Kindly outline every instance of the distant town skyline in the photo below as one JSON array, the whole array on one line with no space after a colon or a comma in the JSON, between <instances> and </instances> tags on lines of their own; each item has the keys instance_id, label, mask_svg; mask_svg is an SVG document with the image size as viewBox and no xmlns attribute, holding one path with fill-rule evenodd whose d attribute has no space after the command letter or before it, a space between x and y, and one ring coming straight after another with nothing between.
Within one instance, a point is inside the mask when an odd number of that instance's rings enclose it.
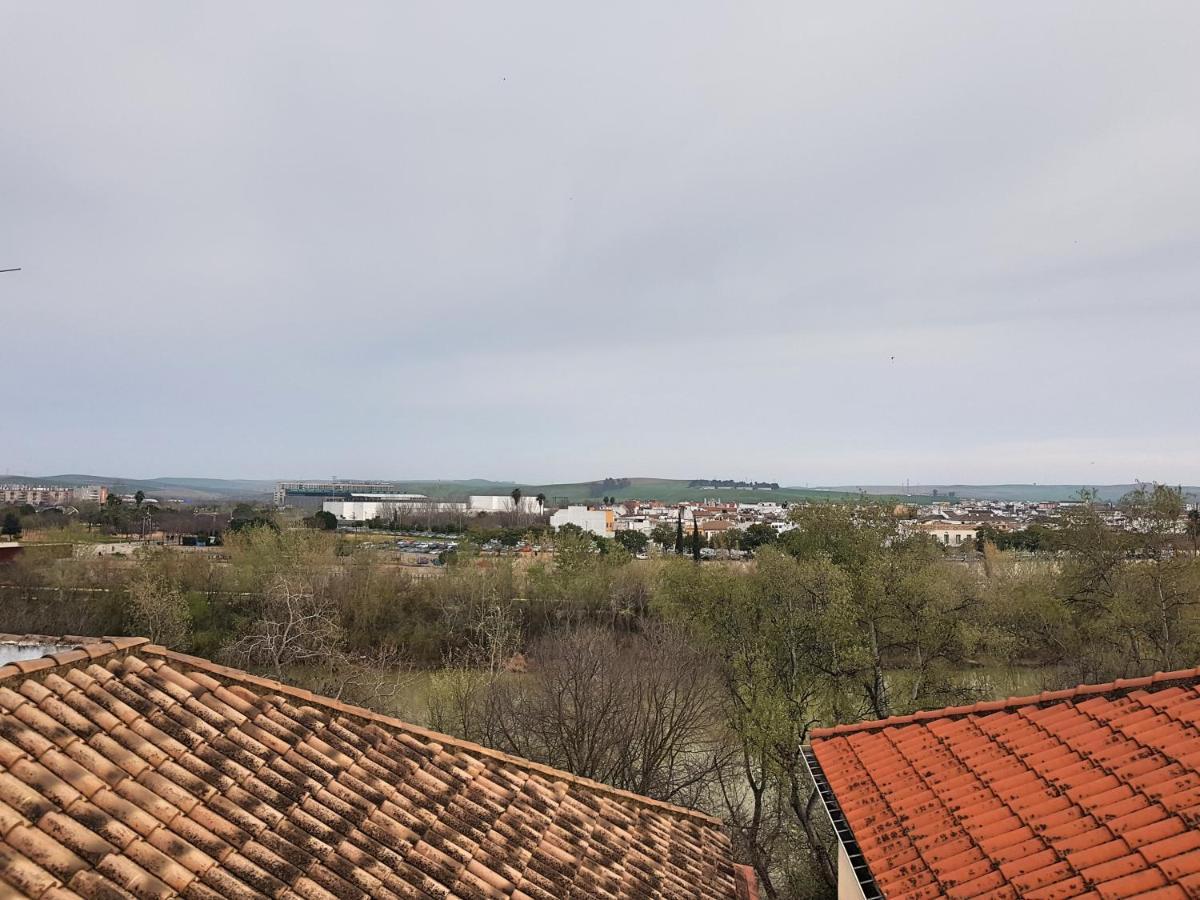
<instances>
[{"instance_id":1,"label":"distant town skyline","mask_svg":"<svg viewBox=\"0 0 1200 900\"><path fill-rule=\"evenodd\" d=\"M1186 402L1199 374L1200 270L1200 90L1193 36L1200 30L1200 5L1068 1L1050 6L945 2L900 6L675 4L399 6L378 0L344 8L299 1L252 4L4 4L0 108L0 267L23 269L0 277L6 411L0 471L124 476L482 478L540 482L629 475L763 479L789 485L1200 482L1199 427Z\"/></svg>"},{"instance_id":2,"label":"distant town skyline","mask_svg":"<svg viewBox=\"0 0 1200 900\"><path fill-rule=\"evenodd\" d=\"M1182 489L1186 499L1193 502L1200 493L1200 485L1178 481L1155 479L1106 482L1100 481L1026 482L1003 481L970 483L949 481L921 482L769 483L741 481L731 485L715 478L710 486L703 483L705 479L656 478L645 476L616 477L631 484L607 486L602 478L565 480L488 478L358 478L338 476L293 479L183 475L142 476L125 474L65 473L0 473L0 500L5 493L20 493L25 489L43 489L51 492L73 488L90 494L107 485L137 485L169 495L171 487L204 490L209 485L222 488L218 493L233 496L239 490L252 486L262 493L272 490L278 503L285 485L350 485L345 489L375 492L380 485L429 486L443 489L458 487L462 495L477 493L508 497L509 489L589 488L597 496L613 495L613 499L663 499L664 490L669 501L691 484L690 493L699 498L705 490L715 498L727 493L751 495L763 493L767 500L789 492L829 491L833 493L863 491L878 495L939 495L965 499L1016 500L1054 499L1046 492L1057 488L1058 500L1073 499L1077 490L1096 491L1102 500L1117 500L1126 490L1158 484Z\"/></svg>"}]
</instances>

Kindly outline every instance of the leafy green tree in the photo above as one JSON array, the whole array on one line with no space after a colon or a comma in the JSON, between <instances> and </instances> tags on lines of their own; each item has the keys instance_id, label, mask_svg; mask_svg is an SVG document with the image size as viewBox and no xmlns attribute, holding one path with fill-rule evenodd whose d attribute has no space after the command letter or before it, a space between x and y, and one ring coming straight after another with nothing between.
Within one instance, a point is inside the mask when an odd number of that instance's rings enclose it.
<instances>
[{"instance_id":1,"label":"leafy green tree","mask_svg":"<svg viewBox=\"0 0 1200 900\"><path fill-rule=\"evenodd\" d=\"M615 540L630 553L635 554L644 552L649 542L649 538L641 532L634 530L624 530L616 533Z\"/></svg>"},{"instance_id":2,"label":"leafy green tree","mask_svg":"<svg viewBox=\"0 0 1200 900\"><path fill-rule=\"evenodd\" d=\"M1188 546L1186 506L1179 490L1163 485L1141 485L1118 504L1126 523L1112 522L1112 510L1097 502L1094 493L1084 492L1077 503L1067 509L1053 531L1046 531L1042 539L1054 552L1039 563L1037 559L1023 561L1024 573L1013 572L999 553L984 553L988 571L986 636L992 651L1026 663L1033 661L1057 672L1048 687L1104 681L1176 669L1200 657L1200 560Z\"/></svg>"},{"instance_id":3,"label":"leafy green tree","mask_svg":"<svg viewBox=\"0 0 1200 900\"><path fill-rule=\"evenodd\" d=\"M675 529L665 522L659 522L653 529L650 536L651 540L665 549L671 547L675 540Z\"/></svg>"},{"instance_id":4,"label":"leafy green tree","mask_svg":"<svg viewBox=\"0 0 1200 900\"><path fill-rule=\"evenodd\" d=\"M16 539L21 535L22 531L20 520L16 513L12 512L6 512L4 516L2 527L0 527L0 531L4 536L12 539Z\"/></svg>"},{"instance_id":5,"label":"leafy green tree","mask_svg":"<svg viewBox=\"0 0 1200 900\"><path fill-rule=\"evenodd\" d=\"M1128 557L1122 567L1120 608L1128 610L1124 624L1135 629L1138 636L1130 643L1129 652L1141 675L1148 670L1172 670L1191 663L1200 652L1200 571L1193 556L1182 552L1180 531L1186 532L1186 505L1181 490L1160 484L1141 486L1122 500L1121 504L1132 525L1125 535L1129 545Z\"/></svg>"},{"instance_id":6,"label":"leafy green tree","mask_svg":"<svg viewBox=\"0 0 1200 900\"><path fill-rule=\"evenodd\" d=\"M870 715L880 718L931 706L970 700L970 692L948 677L949 670L968 655L971 643L971 624L979 615L980 595L967 572L951 563L923 536L904 538L890 509L875 505L815 504L792 509L791 517L795 528L781 535L777 545L800 560L827 559L849 578L850 591L845 622L845 648L833 676L855 685ZM888 672L900 668L910 674L898 693Z\"/></svg>"},{"instance_id":7,"label":"leafy green tree","mask_svg":"<svg viewBox=\"0 0 1200 900\"><path fill-rule=\"evenodd\" d=\"M332 513L324 510L319 510L305 522L315 529L327 531L334 531L337 529L338 521L336 516ZM383 523L376 518L376 524L371 527L383 527Z\"/></svg>"},{"instance_id":8,"label":"leafy green tree","mask_svg":"<svg viewBox=\"0 0 1200 900\"><path fill-rule=\"evenodd\" d=\"M775 543L780 535L771 525L764 523L754 523L745 529L741 538L742 549L753 551L760 547Z\"/></svg>"},{"instance_id":9,"label":"leafy green tree","mask_svg":"<svg viewBox=\"0 0 1200 900\"><path fill-rule=\"evenodd\" d=\"M1009 531L1002 531L990 525L983 525L977 530L975 543L977 550L982 552L988 542L1000 550L1016 550L1028 552L1037 552L1051 549L1053 542L1053 535L1043 526L1035 523L1026 528Z\"/></svg>"},{"instance_id":10,"label":"leafy green tree","mask_svg":"<svg viewBox=\"0 0 1200 900\"><path fill-rule=\"evenodd\" d=\"M813 869L828 886L836 883L836 870L816 792L803 761L802 751L812 725L854 717L853 696L843 700L837 679L828 674L839 667L841 654L854 648L841 646L849 632L850 583L848 577L825 556L800 561L768 548L761 551L754 569L742 575L718 566L696 567L671 562L664 571L660 610L668 619L688 624L709 649L727 700L728 724L734 739L741 790L726 796L725 817L769 897L784 896L782 864L787 861L779 843L809 851Z\"/></svg>"},{"instance_id":11,"label":"leafy green tree","mask_svg":"<svg viewBox=\"0 0 1200 900\"><path fill-rule=\"evenodd\" d=\"M279 531L279 525L274 516L270 512L260 511L249 504L239 503L235 507L232 513L229 525L230 531L237 532L247 529L253 529L264 527L275 531Z\"/></svg>"},{"instance_id":12,"label":"leafy green tree","mask_svg":"<svg viewBox=\"0 0 1200 900\"><path fill-rule=\"evenodd\" d=\"M514 511L520 511L520 504L522 493L519 487L513 489L510 495L512 500Z\"/></svg>"},{"instance_id":13,"label":"leafy green tree","mask_svg":"<svg viewBox=\"0 0 1200 900\"><path fill-rule=\"evenodd\" d=\"M134 495L135 505L138 509L142 506L145 499L145 492L139 489Z\"/></svg>"},{"instance_id":14,"label":"leafy green tree","mask_svg":"<svg viewBox=\"0 0 1200 900\"><path fill-rule=\"evenodd\" d=\"M582 575L592 569L596 563L596 545L591 534L576 526L568 524L561 527L555 537L555 567L557 572L568 578Z\"/></svg>"}]
</instances>

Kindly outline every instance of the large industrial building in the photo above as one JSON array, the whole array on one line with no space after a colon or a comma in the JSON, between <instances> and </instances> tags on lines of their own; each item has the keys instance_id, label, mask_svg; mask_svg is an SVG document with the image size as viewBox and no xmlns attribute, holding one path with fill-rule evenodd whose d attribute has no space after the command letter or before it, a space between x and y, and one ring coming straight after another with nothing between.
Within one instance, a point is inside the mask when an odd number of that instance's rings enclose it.
<instances>
[{"instance_id":1,"label":"large industrial building","mask_svg":"<svg viewBox=\"0 0 1200 900\"><path fill-rule=\"evenodd\" d=\"M422 512L454 512L468 515L519 512L531 515L540 515L545 511L544 504L535 496L523 496L516 500L509 494L475 495L459 498L431 498L421 494L403 492L404 482L329 480L325 481L279 481L275 489L274 501L277 506L292 506L315 509L319 508L332 513L343 521L366 521L377 517L388 518L394 510L411 509Z\"/></svg>"},{"instance_id":2,"label":"large industrial building","mask_svg":"<svg viewBox=\"0 0 1200 900\"><path fill-rule=\"evenodd\" d=\"M378 481L357 481L343 480L311 481L278 481L273 500L277 506L296 505L313 505L313 497L319 502L325 499L338 498L349 499L352 493L375 494L394 494L399 492L400 486L394 482Z\"/></svg>"},{"instance_id":3,"label":"large industrial building","mask_svg":"<svg viewBox=\"0 0 1200 900\"><path fill-rule=\"evenodd\" d=\"M341 522L352 523L366 522L376 518L387 520L398 518L402 520L409 515L429 516L440 513L466 514L469 508L465 502L433 499L417 494L369 494L353 493L348 500L327 500L322 503L323 511L331 513Z\"/></svg>"},{"instance_id":4,"label":"large industrial building","mask_svg":"<svg viewBox=\"0 0 1200 900\"><path fill-rule=\"evenodd\" d=\"M463 501L430 498L420 494L352 493L344 499L330 499L322 501L322 509L346 523L365 522L375 519L404 519L410 515L427 516L449 513L465 516L474 516L490 513L520 512L535 515L541 514L544 506L534 498L521 498L518 504L509 495L474 495Z\"/></svg>"}]
</instances>

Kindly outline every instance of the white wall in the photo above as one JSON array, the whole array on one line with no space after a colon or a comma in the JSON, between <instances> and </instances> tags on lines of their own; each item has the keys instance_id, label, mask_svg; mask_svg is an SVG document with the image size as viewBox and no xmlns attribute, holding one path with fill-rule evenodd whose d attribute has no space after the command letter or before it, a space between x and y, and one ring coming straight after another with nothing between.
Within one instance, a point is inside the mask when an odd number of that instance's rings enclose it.
<instances>
[{"instance_id":1,"label":"white wall","mask_svg":"<svg viewBox=\"0 0 1200 900\"><path fill-rule=\"evenodd\" d=\"M844 846L839 839L838 846L838 900L864 900L865 896L856 874L851 864Z\"/></svg>"},{"instance_id":2,"label":"white wall","mask_svg":"<svg viewBox=\"0 0 1200 900\"><path fill-rule=\"evenodd\" d=\"M384 504L374 501L339 500L335 501L325 501L322 506L323 511L331 513L341 521L364 522L376 517L379 513L379 508Z\"/></svg>"},{"instance_id":3,"label":"white wall","mask_svg":"<svg viewBox=\"0 0 1200 900\"><path fill-rule=\"evenodd\" d=\"M473 495L469 497L468 507L471 512L509 512L514 510L512 495ZM523 513L538 514L542 512L542 505L538 503L536 496L521 496L518 510Z\"/></svg>"},{"instance_id":4,"label":"white wall","mask_svg":"<svg viewBox=\"0 0 1200 900\"><path fill-rule=\"evenodd\" d=\"M626 530L637 531L648 536L652 533L657 522L646 517L642 516L619 518L615 524L616 530Z\"/></svg>"},{"instance_id":5,"label":"white wall","mask_svg":"<svg viewBox=\"0 0 1200 900\"><path fill-rule=\"evenodd\" d=\"M425 515L435 512L466 512L466 505L460 502L431 500L419 500L408 502L365 500L333 500L322 503L322 509L335 515L342 522L365 522L377 517L390 520L394 513L398 513L402 519L409 515Z\"/></svg>"},{"instance_id":6,"label":"white wall","mask_svg":"<svg viewBox=\"0 0 1200 900\"><path fill-rule=\"evenodd\" d=\"M550 523L556 530L567 524L573 524L587 532L605 537L612 537L614 532L612 526L613 518L610 510L593 510L583 506L570 506L565 509L558 510L550 517Z\"/></svg>"}]
</instances>

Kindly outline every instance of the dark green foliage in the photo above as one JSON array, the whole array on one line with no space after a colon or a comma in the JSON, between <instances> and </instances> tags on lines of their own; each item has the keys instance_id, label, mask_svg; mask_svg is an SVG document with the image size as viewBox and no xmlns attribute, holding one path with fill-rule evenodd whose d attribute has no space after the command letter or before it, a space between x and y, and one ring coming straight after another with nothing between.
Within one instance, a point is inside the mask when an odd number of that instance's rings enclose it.
<instances>
[{"instance_id":1,"label":"dark green foliage","mask_svg":"<svg viewBox=\"0 0 1200 900\"><path fill-rule=\"evenodd\" d=\"M233 532L239 532L249 529L264 527L279 532L279 525L274 516L270 511L259 510L248 504L243 503L235 506L229 522L229 530Z\"/></svg>"},{"instance_id":2,"label":"dark green foliage","mask_svg":"<svg viewBox=\"0 0 1200 900\"><path fill-rule=\"evenodd\" d=\"M636 554L644 552L649 542L649 538L644 534L640 532L632 530L625 530L616 533L615 540L630 553Z\"/></svg>"},{"instance_id":3,"label":"dark green foliage","mask_svg":"<svg viewBox=\"0 0 1200 900\"><path fill-rule=\"evenodd\" d=\"M675 528L664 522L660 522L654 528L650 536L651 541L666 549L673 546L676 537Z\"/></svg>"},{"instance_id":4,"label":"dark green foliage","mask_svg":"<svg viewBox=\"0 0 1200 900\"><path fill-rule=\"evenodd\" d=\"M337 518L334 514L324 510L315 513L304 521L307 525L318 530L333 531L337 529L338 522Z\"/></svg>"},{"instance_id":5,"label":"dark green foliage","mask_svg":"<svg viewBox=\"0 0 1200 900\"><path fill-rule=\"evenodd\" d=\"M989 525L980 526L976 534L976 549L982 551L986 543L990 543L1000 550L1012 550L1034 552L1052 550L1055 537L1054 532L1038 524L1033 524L1026 528L1013 531L1001 531Z\"/></svg>"},{"instance_id":6,"label":"dark green foliage","mask_svg":"<svg viewBox=\"0 0 1200 900\"><path fill-rule=\"evenodd\" d=\"M741 549L753 551L762 546L773 544L778 540L779 534L775 529L768 524L762 523L754 523L744 530L740 539Z\"/></svg>"},{"instance_id":7,"label":"dark green foliage","mask_svg":"<svg viewBox=\"0 0 1200 900\"><path fill-rule=\"evenodd\" d=\"M22 532L21 524L18 515L12 512L5 512L3 520L3 524L0 528L0 534L8 538L14 539L20 536Z\"/></svg>"}]
</instances>

